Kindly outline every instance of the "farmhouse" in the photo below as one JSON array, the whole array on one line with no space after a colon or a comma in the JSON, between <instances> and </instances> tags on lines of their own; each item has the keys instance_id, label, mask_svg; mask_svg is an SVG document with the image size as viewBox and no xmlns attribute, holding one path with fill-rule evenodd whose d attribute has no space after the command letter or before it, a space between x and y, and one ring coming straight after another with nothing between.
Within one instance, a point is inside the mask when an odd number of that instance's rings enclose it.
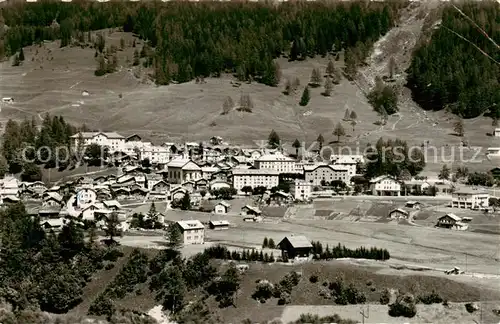
<instances>
[{"instance_id":1,"label":"farmhouse","mask_svg":"<svg viewBox=\"0 0 500 324\"><path fill-rule=\"evenodd\" d=\"M323 164L317 164L304 166L305 181L310 183L316 186L318 186L325 182L329 183L335 180L339 180L344 182L346 184L350 182L350 171L349 167L338 165L330 165L321 163Z\"/></svg>"},{"instance_id":2,"label":"farmhouse","mask_svg":"<svg viewBox=\"0 0 500 324\"><path fill-rule=\"evenodd\" d=\"M210 229L215 230L224 230L229 228L229 222L226 220L211 220L210 222L209 220L209 225Z\"/></svg>"},{"instance_id":3,"label":"farmhouse","mask_svg":"<svg viewBox=\"0 0 500 324\"><path fill-rule=\"evenodd\" d=\"M246 205L241 208L241 215L247 216L251 215L252 216L259 216L263 213L257 207L249 206L250 205Z\"/></svg>"},{"instance_id":4,"label":"farmhouse","mask_svg":"<svg viewBox=\"0 0 500 324\"><path fill-rule=\"evenodd\" d=\"M270 200L270 203L281 205L281 204L285 204L289 203L292 199L292 195L288 193L282 192L284 191L276 191L278 192L271 193L269 200Z\"/></svg>"},{"instance_id":5,"label":"farmhouse","mask_svg":"<svg viewBox=\"0 0 500 324\"><path fill-rule=\"evenodd\" d=\"M400 182L390 176L384 175L370 180L370 184L371 190L373 195L380 196L400 196L401 186Z\"/></svg>"},{"instance_id":6,"label":"farmhouse","mask_svg":"<svg viewBox=\"0 0 500 324\"><path fill-rule=\"evenodd\" d=\"M310 199L312 190L313 184L303 180L296 179L295 182L294 186L291 186L291 192L294 197L296 200L305 201Z\"/></svg>"},{"instance_id":7,"label":"farmhouse","mask_svg":"<svg viewBox=\"0 0 500 324\"><path fill-rule=\"evenodd\" d=\"M63 197L56 192L45 192L43 195L43 199L42 206L60 207L64 204Z\"/></svg>"},{"instance_id":8,"label":"farmhouse","mask_svg":"<svg viewBox=\"0 0 500 324\"><path fill-rule=\"evenodd\" d=\"M454 214L450 213L438 218L437 227L452 229L459 230L466 230L469 226L463 222L462 223L462 219Z\"/></svg>"},{"instance_id":9,"label":"farmhouse","mask_svg":"<svg viewBox=\"0 0 500 324\"><path fill-rule=\"evenodd\" d=\"M279 176L280 172L272 169L233 169L233 187L241 192L242 187L249 186L253 188L260 186L267 187L265 188L270 189L273 187L278 186L279 182Z\"/></svg>"},{"instance_id":10,"label":"farmhouse","mask_svg":"<svg viewBox=\"0 0 500 324\"><path fill-rule=\"evenodd\" d=\"M167 165L169 182L172 184L178 184L186 182L191 180L195 181L202 178L202 168L190 159L175 159L170 161Z\"/></svg>"},{"instance_id":11,"label":"farmhouse","mask_svg":"<svg viewBox=\"0 0 500 324\"><path fill-rule=\"evenodd\" d=\"M489 207L489 193L485 191L476 189L464 188L465 189L458 190L452 193L452 208L471 209L483 209Z\"/></svg>"},{"instance_id":12,"label":"farmhouse","mask_svg":"<svg viewBox=\"0 0 500 324\"><path fill-rule=\"evenodd\" d=\"M389 212L389 218L394 219L407 219L409 216L410 215L408 211L405 210L400 208L397 208Z\"/></svg>"},{"instance_id":13,"label":"farmhouse","mask_svg":"<svg viewBox=\"0 0 500 324\"><path fill-rule=\"evenodd\" d=\"M228 213L230 208L230 204L224 201L221 201L215 205L214 209L214 213L217 214L224 214Z\"/></svg>"},{"instance_id":14,"label":"farmhouse","mask_svg":"<svg viewBox=\"0 0 500 324\"><path fill-rule=\"evenodd\" d=\"M264 169L277 171L279 173L293 173L296 171L295 166L295 161L291 158L286 156L281 153L277 153L273 154L267 154L262 156L255 160L254 165L257 169Z\"/></svg>"},{"instance_id":15,"label":"farmhouse","mask_svg":"<svg viewBox=\"0 0 500 324\"><path fill-rule=\"evenodd\" d=\"M284 261L292 259L296 260L303 259L308 259L310 255L311 251L313 247L310 241L306 237L301 235L299 236L291 235L293 236L286 237L280 242L278 243L277 247L281 250L283 262Z\"/></svg>"},{"instance_id":16,"label":"farmhouse","mask_svg":"<svg viewBox=\"0 0 500 324\"><path fill-rule=\"evenodd\" d=\"M417 201L407 201L405 205L405 207L413 209L415 209L419 210L421 207L421 203Z\"/></svg>"},{"instance_id":17,"label":"farmhouse","mask_svg":"<svg viewBox=\"0 0 500 324\"><path fill-rule=\"evenodd\" d=\"M198 220L189 220L187 221L179 221L175 223L175 226L178 226L182 234L183 240L184 245L196 244L204 244L204 234L205 228L203 224Z\"/></svg>"},{"instance_id":18,"label":"farmhouse","mask_svg":"<svg viewBox=\"0 0 500 324\"><path fill-rule=\"evenodd\" d=\"M79 147L80 144L83 149L92 144L96 144L109 149L109 153L113 153L117 151L124 151L125 145L125 138L121 135L115 132L81 132L72 136L71 137L71 143L74 148ZM80 143L80 138L84 142Z\"/></svg>"}]
</instances>

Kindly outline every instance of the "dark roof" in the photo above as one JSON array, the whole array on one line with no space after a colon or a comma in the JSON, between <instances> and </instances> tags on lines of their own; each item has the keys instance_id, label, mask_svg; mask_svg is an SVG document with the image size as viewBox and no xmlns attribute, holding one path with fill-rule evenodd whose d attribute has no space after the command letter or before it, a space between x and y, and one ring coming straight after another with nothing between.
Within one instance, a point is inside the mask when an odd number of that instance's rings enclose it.
<instances>
[{"instance_id":1,"label":"dark roof","mask_svg":"<svg viewBox=\"0 0 500 324\"><path fill-rule=\"evenodd\" d=\"M297 235L299 236L291 235L293 236L285 237L278 245L279 247L283 241L287 240L293 248L311 248L313 247L311 243L306 237L302 235Z\"/></svg>"}]
</instances>

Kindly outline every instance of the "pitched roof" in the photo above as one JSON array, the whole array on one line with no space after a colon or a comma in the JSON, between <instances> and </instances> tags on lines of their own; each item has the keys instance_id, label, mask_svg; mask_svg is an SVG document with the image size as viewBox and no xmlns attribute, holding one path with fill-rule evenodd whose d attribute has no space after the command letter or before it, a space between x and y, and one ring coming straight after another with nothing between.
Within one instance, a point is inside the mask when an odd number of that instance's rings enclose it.
<instances>
[{"instance_id":1,"label":"pitched roof","mask_svg":"<svg viewBox=\"0 0 500 324\"><path fill-rule=\"evenodd\" d=\"M292 247L297 248L311 248L313 247L311 243L305 236L301 235L292 235L284 238L278 245L280 245L283 241L288 240L292 246Z\"/></svg>"},{"instance_id":2,"label":"pitched roof","mask_svg":"<svg viewBox=\"0 0 500 324\"><path fill-rule=\"evenodd\" d=\"M255 212L256 213L260 214L261 212L259 208L248 205L246 205L242 207L242 209L246 208Z\"/></svg>"},{"instance_id":3,"label":"pitched roof","mask_svg":"<svg viewBox=\"0 0 500 324\"><path fill-rule=\"evenodd\" d=\"M210 220L209 223L214 226L228 226L230 225L228 221L226 220Z\"/></svg>"},{"instance_id":4,"label":"pitched roof","mask_svg":"<svg viewBox=\"0 0 500 324\"><path fill-rule=\"evenodd\" d=\"M176 222L182 229L187 230L204 229L204 225L198 220L190 220L186 221L178 221Z\"/></svg>"},{"instance_id":5,"label":"pitched roof","mask_svg":"<svg viewBox=\"0 0 500 324\"><path fill-rule=\"evenodd\" d=\"M215 205L222 205L227 208L229 208L231 205L228 203L224 201L221 201Z\"/></svg>"},{"instance_id":6,"label":"pitched roof","mask_svg":"<svg viewBox=\"0 0 500 324\"><path fill-rule=\"evenodd\" d=\"M388 175L381 175L383 176L379 176L370 180L370 183L376 183L387 178L395 182L399 182L397 180L392 177Z\"/></svg>"},{"instance_id":7,"label":"pitched roof","mask_svg":"<svg viewBox=\"0 0 500 324\"><path fill-rule=\"evenodd\" d=\"M233 175L264 175L277 176L281 173L280 172L275 170L269 169L248 169L240 168L236 168L232 170Z\"/></svg>"},{"instance_id":8,"label":"pitched roof","mask_svg":"<svg viewBox=\"0 0 500 324\"><path fill-rule=\"evenodd\" d=\"M283 153L278 153L274 154L266 154L258 158L256 161L263 162L285 161L290 162L291 162L295 161L291 158L282 154Z\"/></svg>"},{"instance_id":9,"label":"pitched roof","mask_svg":"<svg viewBox=\"0 0 500 324\"><path fill-rule=\"evenodd\" d=\"M464 194L468 195L479 194L486 194L488 193L486 190L473 188L464 187L455 191L453 194Z\"/></svg>"},{"instance_id":10,"label":"pitched roof","mask_svg":"<svg viewBox=\"0 0 500 324\"><path fill-rule=\"evenodd\" d=\"M458 222L462 220L463 219L458 216L452 213L449 213L439 218L440 219L444 218L445 217L449 217Z\"/></svg>"},{"instance_id":11,"label":"pitched roof","mask_svg":"<svg viewBox=\"0 0 500 324\"><path fill-rule=\"evenodd\" d=\"M394 212L398 212L402 213L406 215L409 215L409 212L401 208L397 208L392 210L391 210L389 214L392 214Z\"/></svg>"},{"instance_id":12,"label":"pitched roof","mask_svg":"<svg viewBox=\"0 0 500 324\"><path fill-rule=\"evenodd\" d=\"M101 134L108 138L113 139L125 139L125 137L115 132L81 132L81 134L82 138L87 139L89 139ZM80 133L78 133L71 136L73 138L78 138Z\"/></svg>"}]
</instances>

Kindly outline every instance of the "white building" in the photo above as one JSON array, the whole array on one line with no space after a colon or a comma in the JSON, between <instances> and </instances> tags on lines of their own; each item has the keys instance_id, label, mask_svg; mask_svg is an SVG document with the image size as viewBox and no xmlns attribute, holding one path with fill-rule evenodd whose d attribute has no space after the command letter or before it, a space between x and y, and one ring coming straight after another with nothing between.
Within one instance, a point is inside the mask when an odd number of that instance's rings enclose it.
<instances>
[{"instance_id":1,"label":"white building","mask_svg":"<svg viewBox=\"0 0 500 324\"><path fill-rule=\"evenodd\" d=\"M215 205L214 209L214 213L217 214L227 214L229 210L230 206L230 204L224 201L221 201Z\"/></svg>"},{"instance_id":2,"label":"white building","mask_svg":"<svg viewBox=\"0 0 500 324\"><path fill-rule=\"evenodd\" d=\"M150 163L155 164L166 164L169 162L170 158L170 153L167 147L159 146L152 145L151 143L147 143L150 145L144 145L140 151L141 156L141 160L148 159Z\"/></svg>"},{"instance_id":3,"label":"white building","mask_svg":"<svg viewBox=\"0 0 500 324\"><path fill-rule=\"evenodd\" d=\"M500 128L495 128L494 132L494 136L496 137L500 137Z\"/></svg>"},{"instance_id":4,"label":"white building","mask_svg":"<svg viewBox=\"0 0 500 324\"><path fill-rule=\"evenodd\" d=\"M452 208L473 209L481 209L489 207L489 193L485 191L478 189L463 188L452 193Z\"/></svg>"},{"instance_id":5,"label":"white building","mask_svg":"<svg viewBox=\"0 0 500 324\"><path fill-rule=\"evenodd\" d=\"M179 221L175 223L175 226L178 226L182 234L183 240L184 245L192 244L204 244L204 238L205 228L203 224L198 220L188 220L186 221Z\"/></svg>"},{"instance_id":6,"label":"white building","mask_svg":"<svg viewBox=\"0 0 500 324\"><path fill-rule=\"evenodd\" d=\"M308 165L304 166L304 173L306 182L310 183L317 186L321 185L322 182L326 182L329 183L335 180L339 180L345 182L343 183L349 184L351 176L350 174L350 170L348 167L339 165L316 164L314 165Z\"/></svg>"},{"instance_id":7,"label":"white building","mask_svg":"<svg viewBox=\"0 0 500 324\"><path fill-rule=\"evenodd\" d=\"M80 145L79 140L81 136L83 143L81 146L84 150L88 146L92 144L96 144L109 149L109 154L118 151L125 152L125 138L121 135L115 132L82 132L71 136L71 141L73 148L77 148Z\"/></svg>"},{"instance_id":8,"label":"white building","mask_svg":"<svg viewBox=\"0 0 500 324\"><path fill-rule=\"evenodd\" d=\"M370 180L370 187L373 195L382 196L400 196L401 190L401 183L392 177L387 175L384 175Z\"/></svg>"},{"instance_id":9,"label":"white building","mask_svg":"<svg viewBox=\"0 0 500 324\"><path fill-rule=\"evenodd\" d=\"M4 199L9 199L17 201L18 200L20 188L19 187L19 183L17 179L13 177L4 177L6 178L0 180L0 197Z\"/></svg>"},{"instance_id":10,"label":"white building","mask_svg":"<svg viewBox=\"0 0 500 324\"><path fill-rule=\"evenodd\" d=\"M173 159L167 165L168 177L170 184L181 184L187 181L196 181L202 178L202 169L196 163L189 159Z\"/></svg>"},{"instance_id":11,"label":"white building","mask_svg":"<svg viewBox=\"0 0 500 324\"><path fill-rule=\"evenodd\" d=\"M277 153L264 155L255 160L254 165L257 169L263 169L272 170L276 171L280 173L295 173L296 171L295 160L282 154L283 153Z\"/></svg>"},{"instance_id":12,"label":"white building","mask_svg":"<svg viewBox=\"0 0 500 324\"><path fill-rule=\"evenodd\" d=\"M338 166L342 166L348 169L349 170L349 174L351 177L355 175L356 175L356 171L359 157L347 155L340 155L333 159L333 165Z\"/></svg>"},{"instance_id":13,"label":"white building","mask_svg":"<svg viewBox=\"0 0 500 324\"><path fill-rule=\"evenodd\" d=\"M309 200L311 197L312 190L314 185L312 183L305 181L297 179L295 181L295 185L291 187L291 191L294 197L294 199L304 201Z\"/></svg>"},{"instance_id":14,"label":"white building","mask_svg":"<svg viewBox=\"0 0 500 324\"><path fill-rule=\"evenodd\" d=\"M205 167L201 167L202 172L202 176L204 179L211 180L212 176L213 173L220 171L220 169L216 167L207 166Z\"/></svg>"},{"instance_id":15,"label":"white building","mask_svg":"<svg viewBox=\"0 0 500 324\"><path fill-rule=\"evenodd\" d=\"M249 186L253 188L261 186L271 189L279 184L279 176L280 172L275 170L269 169L235 169L232 171L233 175L233 186L235 189L240 190L245 186Z\"/></svg>"}]
</instances>

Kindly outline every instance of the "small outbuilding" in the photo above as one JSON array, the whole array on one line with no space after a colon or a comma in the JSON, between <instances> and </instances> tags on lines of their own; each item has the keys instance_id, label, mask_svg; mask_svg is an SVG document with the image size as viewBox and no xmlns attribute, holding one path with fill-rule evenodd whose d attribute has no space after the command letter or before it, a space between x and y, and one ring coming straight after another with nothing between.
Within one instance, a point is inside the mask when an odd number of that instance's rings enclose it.
<instances>
[{"instance_id":1,"label":"small outbuilding","mask_svg":"<svg viewBox=\"0 0 500 324\"><path fill-rule=\"evenodd\" d=\"M213 230L223 230L228 229L230 224L229 223L227 220L210 220L209 223L209 228Z\"/></svg>"},{"instance_id":2,"label":"small outbuilding","mask_svg":"<svg viewBox=\"0 0 500 324\"><path fill-rule=\"evenodd\" d=\"M311 243L305 236L299 235L297 236L294 235L283 238L278 244L277 247L281 250L282 258L283 260L298 259L308 259L310 255L313 248Z\"/></svg>"},{"instance_id":3,"label":"small outbuilding","mask_svg":"<svg viewBox=\"0 0 500 324\"><path fill-rule=\"evenodd\" d=\"M229 212L230 204L224 201L221 201L215 205L214 209L214 213L217 214L226 214Z\"/></svg>"},{"instance_id":4,"label":"small outbuilding","mask_svg":"<svg viewBox=\"0 0 500 324\"><path fill-rule=\"evenodd\" d=\"M389 218L394 219L408 219L410 214L409 213L409 212L401 208L397 208L389 212Z\"/></svg>"}]
</instances>

